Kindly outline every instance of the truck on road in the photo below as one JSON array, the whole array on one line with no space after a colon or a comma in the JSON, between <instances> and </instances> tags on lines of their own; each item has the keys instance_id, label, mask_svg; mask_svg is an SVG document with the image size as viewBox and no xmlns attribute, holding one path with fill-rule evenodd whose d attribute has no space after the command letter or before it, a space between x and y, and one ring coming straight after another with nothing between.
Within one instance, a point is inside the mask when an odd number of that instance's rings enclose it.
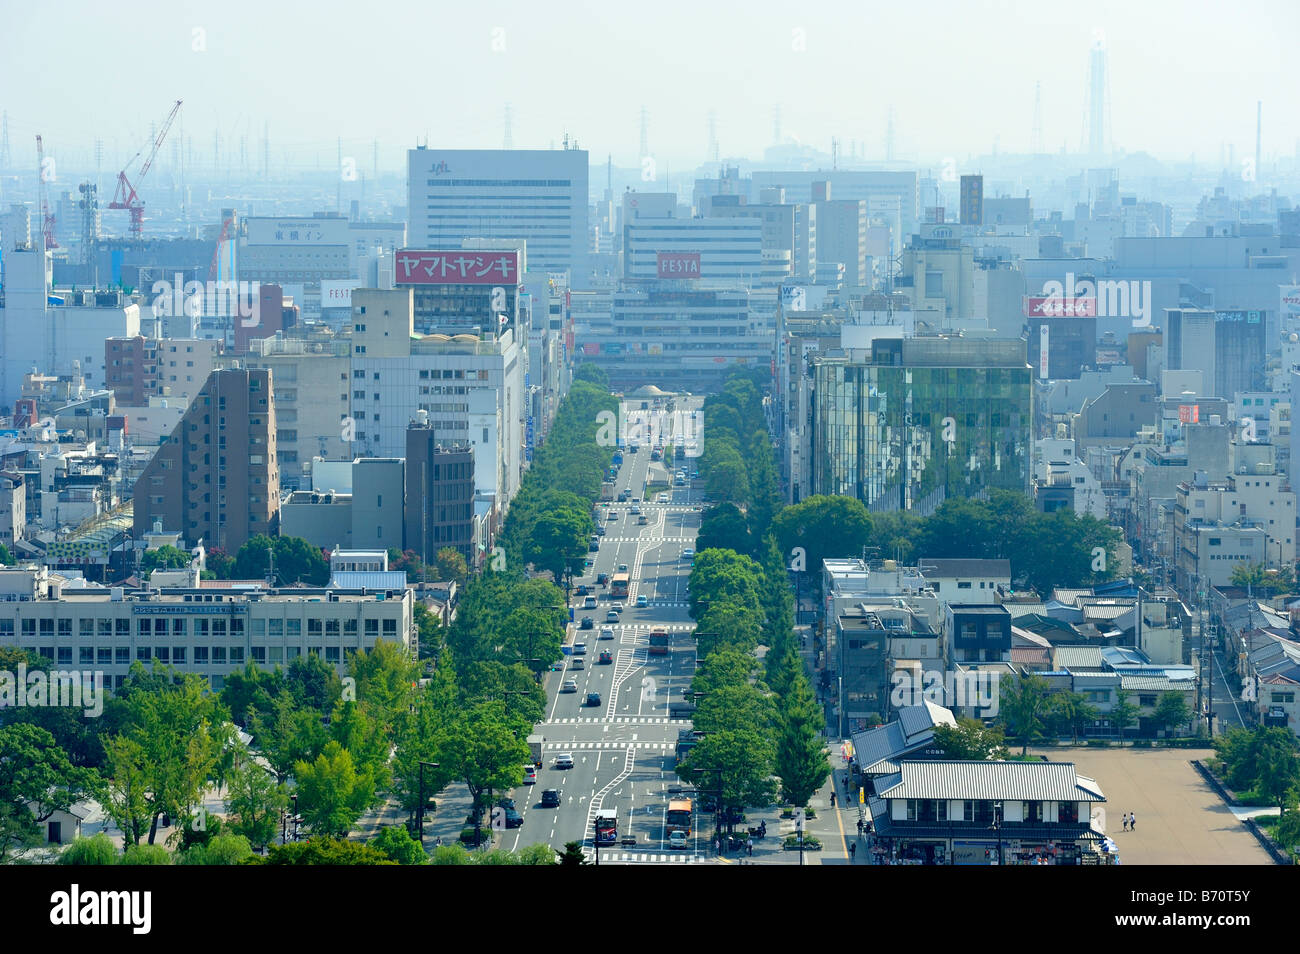
<instances>
[{"instance_id":1,"label":"truck on road","mask_svg":"<svg viewBox=\"0 0 1300 954\"><path fill-rule=\"evenodd\" d=\"M540 734L533 734L528 737L527 742L529 747L531 760L535 766L541 767L543 763L543 749L544 737Z\"/></svg>"}]
</instances>

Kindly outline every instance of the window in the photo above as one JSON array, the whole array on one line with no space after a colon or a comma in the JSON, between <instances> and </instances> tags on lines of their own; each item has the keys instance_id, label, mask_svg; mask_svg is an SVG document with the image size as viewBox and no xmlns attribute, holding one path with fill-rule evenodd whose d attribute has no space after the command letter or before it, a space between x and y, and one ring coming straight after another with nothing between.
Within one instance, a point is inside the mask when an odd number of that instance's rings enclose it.
<instances>
[{"instance_id":1,"label":"window","mask_svg":"<svg viewBox=\"0 0 1300 954\"><path fill-rule=\"evenodd\" d=\"M35 638L36 632L36 623L35 619L29 618L24 618L21 622L21 633L23 637Z\"/></svg>"},{"instance_id":2,"label":"window","mask_svg":"<svg viewBox=\"0 0 1300 954\"><path fill-rule=\"evenodd\" d=\"M222 665L226 664L226 647L222 646L215 646L211 648L212 656L212 663Z\"/></svg>"},{"instance_id":3,"label":"window","mask_svg":"<svg viewBox=\"0 0 1300 954\"><path fill-rule=\"evenodd\" d=\"M961 582L960 580L957 584L957 588L960 590L967 589L967 590L972 588L972 583L969 581Z\"/></svg>"},{"instance_id":4,"label":"window","mask_svg":"<svg viewBox=\"0 0 1300 954\"><path fill-rule=\"evenodd\" d=\"M1078 803L1072 801L1058 802L1058 823L1077 824L1079 819Z\"/></svg>"},{"instance_id":5,"label":"window","mask_svg":"<svg viewBox=\"0 0 1300 954\"><path fill-rule=\"evenodd\" d=\"M119 646L114 649L116 665L130 665L130 647L123 646Z\"/></svg>"},{"instance_id":6,"label":"window","mask_svg":"<svg viewBox=\"0 0 1300 954\"><path fill-rule=\"evenodd\" d=\"M72 619L60 618L57 622L58 635L61 637L71 637L72 631Z\"/></svg>"},{"instance_id":7,"label":"window","mask_svg":"<svg viewBox=\"0 0 1300 954\"><path fill-rule=\"evenodd\" d=\"M385 636L396 635L396 619L383 619L383 633Z\"/></svg>"},{"instance_id":8,"label":"window","mask_svg":"<svg viewBox=\"0 0 1300 954\"><path fill-rule=\"evenodd\" d=\"M54 632L54 620L50 618L43 618L39 620L39 634L43 637L52 636Z\"/></svg>"},{"instance_id":9,"label":"window","mask_svg":"<svg viewBox=\"0 0 1300 954\"><path fill-rule=\"evenodd\" d=\"M194 659L195 665L208 665L209 653L208 647L204 646L195 647Z\"/></svg>"},{"instance_id":10,"label":"window","mask_svg":"<svg viewBox=\"0 0 1300 954\"><path fill-rule=\"evenodd\" d=\"M57 661L59 665L72 665L72 646L61 646L57 648Z\"/></svg>"},{"instance_id":11,"label":"window","mask_svg":"<svg viewBox=\"0 0 1300 954\"><path fill-rule=\"evenodd\" d=\"M1043 805L1042 801L1034 800L1024 802L1024 821L1031 823L1043 823Z\"/></svg>"},{"instance_id":12,"label":"window","mask_svg":"<svg viewBox=\"0 0 1300 954\"><path fill-rule=\"evenodd\" d=\"M172 646L173 664L182 665L186 663L187 647L183 646Z\"/></svg>"},{"instance_id":13,"label":"window","mask_svg":"<svg viewBox=\"0 0 1300 954\"><path fill-rule=\"evenodd\" d=\"M79 665L93 665L94 661L94 651L93 647L85 646L79 647Z\"/></svg>"},{"instance_id":14,"label":"window","mask_svg":"<svg viewBox=\"0 0 1300 954\"><path fill-rule=\"evenodd\" d=\"M266 662L266 647L256 646L251 647L251 658L254 663L263 664Z\"/></svg>"},{"instance_id":15,"label":"window","mask_svg":"<svg viewBox=\"0 0 1300 954\"><path fill-rule=\"evenodd\" d=\"M364 628L365 636L368 637L378 637L378 619L366 619Z\"/></svg>"}]
</instances>

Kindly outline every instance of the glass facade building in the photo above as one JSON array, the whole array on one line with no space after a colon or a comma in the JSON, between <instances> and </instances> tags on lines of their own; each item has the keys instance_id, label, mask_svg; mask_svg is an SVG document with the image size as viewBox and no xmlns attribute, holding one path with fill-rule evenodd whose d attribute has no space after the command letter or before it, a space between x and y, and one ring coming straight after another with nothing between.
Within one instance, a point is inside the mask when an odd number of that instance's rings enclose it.
<instances>
[{"instance_id":1,"label":"glass facade building","mask_svg":"<svg viewBox=\"0 0 1300 954\"><path fill-rule=\"evenodd\" d=\"M948 497L976 497L993 488L1029 492L1033 384L1022 341L941 338L875 339L870 351L834 352L813 359L813 493L855 496L873 511L906 509L929 513Z\"/></svg>"}]
</instances>

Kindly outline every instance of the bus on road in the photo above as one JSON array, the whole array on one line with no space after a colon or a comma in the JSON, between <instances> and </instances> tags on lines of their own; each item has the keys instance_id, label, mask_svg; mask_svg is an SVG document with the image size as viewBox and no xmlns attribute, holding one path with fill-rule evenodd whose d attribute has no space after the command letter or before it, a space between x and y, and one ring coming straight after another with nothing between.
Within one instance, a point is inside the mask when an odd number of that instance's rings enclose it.
<instances>
[{"instance_id":1,"label":"bus on road","mask_svg":"<svg viewBox=\"0 0 1300 954\"><path fill-rule=\"evenodd\" d=\"M669 652L669 634L664 630L660 629L656 629L649 634L649 644L648 655L667 655Z\"/></svg>"},{"instance_id":2,"label":"bus on road","mask_svg":"<svg viewBox=\"0 0 1300 954\"><path fill-rule=\"evenodd\" d=\"M665 825L666 834L670 835L679 831L689 838L692 832L692 826L693 805L690 798L669 800Z\"/></svg>"},{"instance_id":3,"label":"bus on road","mask_svg":"<svg viewBox=\"0 0 1300 954\"><path fill-rule=\"evenodd\" d=\"M610 599L615 600L625 599L628 597L630 581L630 574L626 572L615 573L611 580Z\"/></svg>"},{"instance_id":4,"label":"bus on road","mask_svg":"<svg viewBox=\"0 0 1300 954\"><path fill-rule=\"evenodd\" d=\"M618 839L616 815L616 809L598 809L595 816L595 845L611 845L616 843Z\"/></svg>"}]
</instances>

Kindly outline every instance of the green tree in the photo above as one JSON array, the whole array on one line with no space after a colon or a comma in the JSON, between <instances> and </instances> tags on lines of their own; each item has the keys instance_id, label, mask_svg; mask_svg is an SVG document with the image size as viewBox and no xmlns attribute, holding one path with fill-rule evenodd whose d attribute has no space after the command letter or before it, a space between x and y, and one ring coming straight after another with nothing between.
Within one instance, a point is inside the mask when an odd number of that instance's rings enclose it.
<instances>
[{"instance_id":1,"label":"green tree","mask_svg":"<svg viewBox=\"0 0 1300 954\"><path fill-rule=\"evenodd\" d=\"M145 845L135 844L126 847L122 857L118 862L119 865L143 865L152 866L173 864L173 856L167 849L160 845L150 844Z\"/></svg>"},{"instance_id":2,"label":"green tree","mask_svg":"<svg viewBox=\"0 0 1300 954\"><path fill-rule=\"evenodd\" d=\"M589 361L585 361L575 370L573 378L575 383L580 381L588 382L603 391L609 391L609 381L607 373L596 363Z\"/></svg>"},{"instance_id":3,"label":"green tree","mask_svg":"<svg viewBox=\"0 0 1300 954\"><path fill-rule=\"evenodd\" d=\"M385 826L368 844L382 852L390 859L402 865L417 865L426 864L428 860L419 842L413 838L404 826Z\"/></svg>"},{"instance_id":4,"label":"green tree","mask_svg":"<svg viewBox=\"0 0 1300 954\"><path fill-rule=\"evenodd\" d=\"M439 549L436 556L436 566L439 580L455 582L463 587L468 577L468 566L465 558L457 549L450 547Z\"/></svg>"},{"instance_id":5,"label":"green tree","mask_svg":"<svg viewBox=\"0 0 1300 954\"><path fill-rule=\"evenodd\" d=\"M751 730L769 735L776 721L776 714L771 699L749 684L720 687L702 697L692 717L694 727L703 732L709 733L725 728Z\"/></svg>"},{"instance_id":6,"label":"green tree","mask_svg":"<svg viewBox=\"0 0 1300 954\"><path fill-rule=\"evenodd\" d=\"M110 813L124 833L128 844L139 844L142 818L148 818L148 843L153 845L161 815L184 820L199 803L209 779L219 773L232 739L232 728L216 697L206 692L206 681L193 674L176 675L156 663L149 682L138 662L131 671L140 688L129 689L125 699L128 711L128 727L105 743L113 778L109 788Z\"/></svg>"},{"instance_id":7,"label":"green tree","mask_svg":"<svg viewBox=\"0 0 1300 954\"><path fill-rule=\"evenodd\" d=\"M266 759L275 773L277 782L284 784L292 773L294 765L300 761L314 761L328 741L328 733L322 724L320 711L310 707L300 707L289 688L285 687L272 699L270 710L265 713L254 713L249 722L249 730L259 751Z\"/></svg>"},{"instance_id":8,"label":"green tree","mask_svg":"<svg viewBox=\"0 0 1300 954\"><path fill-rule=\"evenodd\" d=\"M289 665L286 680L286 685L298 707L314 709L319 713L331 712L342 696L342 683L334 666L325 663L315 652L295 657Z\"/></svg>"},{"instance_id":9,"label":"green tree","mask_svg":"<svg viewBox=\"0 0 1300 954\"><path fill-rule=\"evenodd\" d=\"M801 807L806 806L810 798L825 782L831 771L822 735L824 727L824 715L806 679L800 675L792 684L782 704L775 754L775 770L782 782L782 795L789 803Z\"/></svg>"},{"instance_id":10,"label":"green tree","mask_svg":"<svg viewBox=\"0 0 1300 954\"><path fill-rule=\"evenodd\" d=\"M248 839L239 834L221 833L211 838L206 844L197 846L183 853L178 859L179 863L185 865L224 866L241 865L249 862L253 857L253 849Z\"/></svg>"},{"instance_id":11,"label":"green tree","mask_svg":"<svg viewBox=\"0 0 1300 954\"><path fill-rule=\"evenodd\" d=\"M247 758L228 780L225 803L228 815L227 824L234 834L245 838L252 847L260 851L274 841L282 813L289 806L285 785L276 781L259 763Z\"/></svg>"},{"instance_id":12,"label":"green tree","mask_svg":"<svg viewBox=\"0 0 1300 954\"><path fill-rule=\"evenodd\" d=\"M743 554L751 554L755 547L745 515L733 503L724 503L706 510L701 521L701 528L697 537L696 550L703 551L709 549L728 549Z\"/></svg>"},{"instance_id":13,"label":"green tree","mask_svg":"<svg viewBox=\"0 0 1300 954\"><path fill-rule=\"evenodd\" d=\"M114 865L118 863L117 849L107 834L100 832L93 836L77 838L62 851L58 859L59 865L86 865L101 866Z\"/></svg>"},{"instance_id":14,"label":"green tree","mask_svg":"<svg viewBox=\"0 0 1300 954\"><path fill-rule=\"evenodd\" d=\"M203 579L217 579L224 580L231 579L234 574L235 559L228 554L223 549L214 547L206 550L205 555L205 568L202 574Z\"/></svg>"},{"instance_id":15,"label":"green tree","mask_svg":"<svg viewBox=\"0 0 1300 954\"><path fill-rule=\"evenodd\" d=\"M382 851L368 845L329 837L314 837L304 842L295 842L284 845L274 845L269 848L266 864L273 865L395 865Z\"/></svg>"},{"instance_id":16,"label":"green tree","mask_svg":"<svg viewBox=\"0 0 1300 954\"><path fill-rule=\"evenodd\" d=\"M987 728L977 719L959 718L955 726L937 725L934 731L934 746L942 752L942 758L956 760L1000 761L1009 758L1002 729L997 727Z\"/></svg>"},{"instance_id":17,"label":"green tree","mask_svg":"<svg viewBox=\"0 0 1300 954\"><path fill-rule=\"evenodd\" d=\"M787 565L803 566L800 572L817 577L826 558L859 556L872 535L872 516L860 501L853 497L816 495L781 510L772 521L772 529ZM795 548L803 550L800 555Z\"/></svg>"},{"instance_id":18,"label":"green tree","mask_svg":"<svg viewBox=\"0 0 1300 954\"><path fill-rule=\"evenodd\" d=\"M298 807L312 833L344 839L374 797L374 781L367 773L358 771L349 752L332 739L313 763L298 762L294 770L299 798Z\"/></svg>"},{"instance_id":19,"label":"green tree","mask_svg":"<svg viewBox=\"0 0 1300 954\"><path fill-rule=\"evenodd\" d=\"M1126 730L1137 723L1139 713L1139 709L1129 701L1131 695L1126 691L1121 689L1116 692L1116 701L1108 715L1108 719L1118 732L1121 739L1124 737Z\"/></svg>"},{"instance_id":20,"label":"green tree","mask_svg":"<svg viewBox=\"0 0 1300 954\"><path fill-rule=\"evenodd\" d=\"M1294 591L1296 583L1294 568L1291 564L1270 571L1263 563L1246 562L1237 564L1234 568L1231 577L1232 585L1248 588L1258 597L1267 598L1282 593L1289 593Z\"/></svg>"},{"instance_id":21,"label":"green tree","mask_svg":"<svg viewBox=\"0 0 1300 954\"><path fill-rule=\"evenodd\" d=\"M680 778L696 786L702 793L721 791L721 806L729 812L742 812L746 807L771 805L775 797L775 788L772 777L774 750L770 736L751 730L722 729L704 737L690 752L685 761L675 769Z\"/></svg>"},{"instance_id":22,"label":"green tree","mask_svg":"<svg viewBox=\"0 0 1300 954\"><path fill-rule=\"evenodd\" d=\"M1077 742L1081 731L1098 719L1100 714L1098 708L1092 704L1080 693L1066 691L1053 693L1050 699L1049 713L1053 715L1059 728L1070 731L1073 741Z\"/></svg>"},{"instance_id":23,"label":"green tree","mask_svg":"<svg viewBox=\"0 0 1300 954\"><path fill-rule=\"evenodd\" d=\"M170 545L165 545L145 552L141 559L140 570L142 574L147 575L157 569L168 570L188 567L194 558L191 554Z\"/></svg>"},{"instance_id":24,"label":"green tree","mask_svg":"<svg viewBox=\"0 0 1300 954\"><path fill-rule=\"evenodd\" d=\"M1151 718L1156 725L1167 732L1184 726L1190 721L1191 711L1186 701L1184 693L1176 691L1168 691L1161 694L1155 710Z\"/></svg>"},{"instance_id":25,"label":"green tree","mask_svg":"<svg viewBox=\"0 0 1300 954\"><path fill-rule=\"evenodd\" d=\"M1049 710L1048 685L1045 679L1032 672L1026 672L1017 679L1004 679L999 681L1000 705L1003 721L1009 733L1020 740L1022 745L1022 757L1027 755L1027 745L1042 733Z\"/></svg>"},{"instance_id":26,"label":"green tree","mask_svg":"<svg viewBox=\"0 0 1300 954\"><path fill-rule=\"evenodd\" d=\"M746 502L750 496L750 484L745 464L739 453L728 447L725 453L715 453L711 459L706 484L707 492L713 499L725 502Z\"/></svg>"},{"instance_id":27,"label":"green tree","mask_svg":"<svg viewBox=\"0 0 1300 954\"><path fill-rule=\"evenodd\" d=\"M5 544L0 543L0 566L12 566L15 562L11 552Z\"/></svg>"},{"instance_id":28,"label":"green tree","mask_svg":"<svg viewBox=\"0 0 1300 954\"><path fill-rule=\"evenodd\" d=\"M48 731L32 724L19 723L0 727L0 863L4 862L11 851L41 844L40 825L58 811L64 811L83 798L100 797L105 788L94 769L74 767Z\"/></svg>"},{"instance_id":29,"label":"green tree","mask_svg":"<svg viewBox=\"0 0 1300 954\"><path fill-rule=\"evenodd\" d=\"M564 850L560 855L558 864L562 866L581 866L591 864L587 860L582 849L582 843L578 841L565 842Z\"/></svg>"},{"instance_id":30,"label":"green tree","mask_svg":"<svg viewBox=\"0 0 1300 954\"><path fill-rule=\"evenodd\" d=\"M504 791L522 784L523 767L530 754L524 738L531 729L531 723L507 717L504 701L477 702L457 711L435 738L436 763L440 766L434 773L445 779L456 778L465 784L472 799L471 817L479 818L493 791Z\"/></svg>"},{"instance_id":31,"label":"green tree","mask_svg":"<svg viewBox=\"0 0 1300 954\"><path fill-rule=\"evenodd\" d=\"M418 634L418 659L423 660L432 660L436 663L441 655L446 639L446 630L441 618L435 614L421 601L417 600L413 605L413 618Z\"/></svg>"},{"instance_id":32,"label":"green tree","mask_svg":"<svg viewBox=\"0 0 1300 954\"><path fill-rule=\"evenodd\" d=\"M329 566L321 550L302 538L278 536L273 538L260 534L249 539L236 554L232 571L235 577L241 579L264 579L272 569L270 561L273 555L276 580L285 584L300 582L315 586L324 586L329 577Z\"/></svg>"},{"instance_id":33,"label":"green tree","mask_svg":"<svg viewBox=\"0 0 1300 954\"><path fill-rule=\"evenodd\" d=\"M537 843L527 846L519 851L520 864L530 866L554 866L558 864L557 853L549 844Z\"/></svg>"}]
</instances>

